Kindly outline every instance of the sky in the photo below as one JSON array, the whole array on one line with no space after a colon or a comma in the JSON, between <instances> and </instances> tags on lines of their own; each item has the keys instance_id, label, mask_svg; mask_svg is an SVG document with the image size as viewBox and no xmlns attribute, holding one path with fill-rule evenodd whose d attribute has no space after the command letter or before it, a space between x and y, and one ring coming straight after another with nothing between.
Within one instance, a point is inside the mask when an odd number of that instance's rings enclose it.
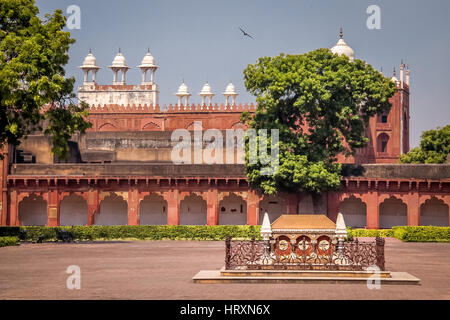
<instances>
[{"instance_id":1,"label":"sky","mask_svg":"<svg viewBox=\"0 0 450 320\"><path fill-rule=\"evenodd\" d=\"M283 54L300 54L319 48L330 48L335 45L339 37L339 27L343 25L345 42L354 49L356 58L364 60L391 78L393 68L399 66L402 60L411 70L410 103L410 129L411 147L417 146L423 131L450 124L450 61L450 1L446 0L371 0L279 0L275 1L257 0L192 0L188 1L154 0L95 0L36 0L41 15L60 9L68 16L67 9L71 4L80 7L80 28L68 30L76 41L69 50L70 59L66 68L67 76L75 76L78 86L84 77L79 67L91 47L101 69L97 74L98 84L112 84L112 71L108 68L120 47L130 69L127 74L127 84L140 84L141 72L137 67L149 48L159 68L155 75L155 81L160 87L160 104L175 104L177 100L174 94L184 78L192 96L190 102L200 103L199 92L207 80L216 95L212 102L223 103L225 98L221 95L229 81L233 82L238 94L237 103L255 103L255 97L245 91L243 72L247 65L255 63L259 57ZM369 29L366 24L369 16L366 12L369 5L376 5L380 7L381 29ZM242 36L239 26L253 36L255 40Z\"/></svg>"}]
</instances>

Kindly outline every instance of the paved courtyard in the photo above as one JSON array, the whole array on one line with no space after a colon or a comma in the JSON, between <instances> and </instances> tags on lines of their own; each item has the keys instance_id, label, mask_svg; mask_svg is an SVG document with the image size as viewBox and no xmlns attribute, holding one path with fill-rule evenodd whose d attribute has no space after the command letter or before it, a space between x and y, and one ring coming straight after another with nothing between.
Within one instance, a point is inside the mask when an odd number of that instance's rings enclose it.
<instances>
[{"instance_id":1,"label":"paved courtyard","mask_svg":"<svg viewBox=\"0 0 450 320\"><path fill-rule=\"evenodd\" d=\"M0 248L0 299L192 299L196 300L215 299L394 299L443 299L450 300L450 243L403 243L395 239L386 239L386 268L391 271L405 271L421 279L421 285L416 286L404 285L382 285L380 290L368 290L365 284L194 284L191 279L201 269L220 269L224 263L224 242L166 241L107 242L66 244L23 244L17 247ZM78 265L81 269L81 290L66 289L67 269L69 265Z\"/></svg>"}]
</instances>

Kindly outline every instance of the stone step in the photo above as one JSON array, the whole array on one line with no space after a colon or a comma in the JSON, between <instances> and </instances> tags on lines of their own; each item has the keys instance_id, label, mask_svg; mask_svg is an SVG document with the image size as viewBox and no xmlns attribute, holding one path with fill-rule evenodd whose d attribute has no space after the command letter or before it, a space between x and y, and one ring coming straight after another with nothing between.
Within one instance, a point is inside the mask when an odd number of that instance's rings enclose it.
<instances>
[{"instance_id":1,"label":"stone step","mask_svg":"<svg viewBox=\"0 0 450 320\"><path fill-rule=\"evenodd\" d=\"M312 274L308 276L246 276L225 276L221 274L221 270L202 270L192 278L194 283L208 284L243 283L271 283L294 284L320 283L331 284L342 284L346 283L351 284L363 284L367 285L368 283L375 284L375 279L370 279L366 277L357 277L327 276L318 276ZM421 280L405 272L390 272L390 277L388 278L379 277L380 285L390 284L388 285L419 285Z\"/></svg>"},{"instance_id":2,"label":"stone step","mask_svg":"<svg viewBox=\"0 0 450 320\"><path fill-rule=\"evenodd\" d=\"M374 271L349 271L327 270L229 270L221 269L220 272L221 276L232 277L285 277L283 276L292 277L348 277L365 278L369 278L374 275ZM390 278L391 276L389 271L381 271L378 273L380 278Z\"/></svg>"}]
</instances>

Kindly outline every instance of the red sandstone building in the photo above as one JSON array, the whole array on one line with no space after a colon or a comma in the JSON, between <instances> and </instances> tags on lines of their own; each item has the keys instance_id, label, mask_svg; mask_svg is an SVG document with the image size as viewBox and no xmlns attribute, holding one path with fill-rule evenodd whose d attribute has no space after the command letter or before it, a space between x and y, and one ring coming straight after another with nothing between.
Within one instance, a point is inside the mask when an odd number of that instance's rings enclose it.
<instances>
[{"instance_id":1,"label":"red sandstone building","mask_svg":"<svg viewBox=\"0 0 450 320\"><path fill-rule=\"evenodd\" d=\"M399 90L391 100L392 107L389 113L371 119L367 134L371 142L351 158L338 158L346 165L340 191L327 193L313 206L311 197L304 194L280 194L276 196L261 195L249 189L242 164L173 164L171 160L173 145L170 134L177 129L193 130L194 121L201 121L203 129L217 129L223 131L231 129L244 129L239 116L244 111L254 111L256 106L236 104L237 93L230 82L223 93L225 104L212 104L213 94L208 83L200 92L201 104L189 104L190 93L184 82L176 93L178 104L159 106L159 88L153 79L157 67L150 53L146 54L139 67L143 73L141 85L127 85L125 75L129 68L120 51L110 67L114 76L112 85L98 85L95 78L99 68L91 52L83 62L84 81L78 91L78 97L90 105L90 120L94 126L85 135L73 137L71 144L71 156L65 163L61 163L51 155L49 141L41 135L31 135L17 148L10 147L4 152L5 160L0 160L2 193L0 201L0 225L84 225L195 224L199 225L236 224L261 224L263 213L268 211L271 221L282 214L326 214L335 222L338 212L342 212L348 225L353 227L388 228L397 225L449 225L450 185L450 165L405 165L395 164L401 154L409 150L409 72L402 63L398 80L396 75L392 78ZM334 53L347 55L354 60L353 50L345 44L341 33L341 40L331 49Z\"/></svg>"}]
</instances>

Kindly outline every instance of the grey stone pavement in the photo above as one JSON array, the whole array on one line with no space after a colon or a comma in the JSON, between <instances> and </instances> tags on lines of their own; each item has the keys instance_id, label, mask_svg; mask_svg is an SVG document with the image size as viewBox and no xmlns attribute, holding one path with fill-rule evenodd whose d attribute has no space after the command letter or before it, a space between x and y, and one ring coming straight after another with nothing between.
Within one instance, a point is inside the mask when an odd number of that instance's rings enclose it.
<instances>
[{"instance_id":1,"label":"grey stone pavement","mask_svg":"<svg viewBox=\"0 0 450 320\"><path fill-rule=\"evenodd\" d=\"M396 239L386 239L386 268L390 271L402 271L407 272L421 279L421 285L382 285L380 290L369 290L365 284L194 284L192 278L198 271L220 269L224 264L224 242L176 241L143 241L58 244L54 243L36 244L23 244L19 246L0 248L0 299L186 299L201 300L218 299L249 300L272 299L292 300L307 299L450 299L450 243L403 243ZM81 270L81 290L70 290L66 288L66 281L69 276L65 271L69 265L78 265Z\"/></svg>"}]
</instances>

